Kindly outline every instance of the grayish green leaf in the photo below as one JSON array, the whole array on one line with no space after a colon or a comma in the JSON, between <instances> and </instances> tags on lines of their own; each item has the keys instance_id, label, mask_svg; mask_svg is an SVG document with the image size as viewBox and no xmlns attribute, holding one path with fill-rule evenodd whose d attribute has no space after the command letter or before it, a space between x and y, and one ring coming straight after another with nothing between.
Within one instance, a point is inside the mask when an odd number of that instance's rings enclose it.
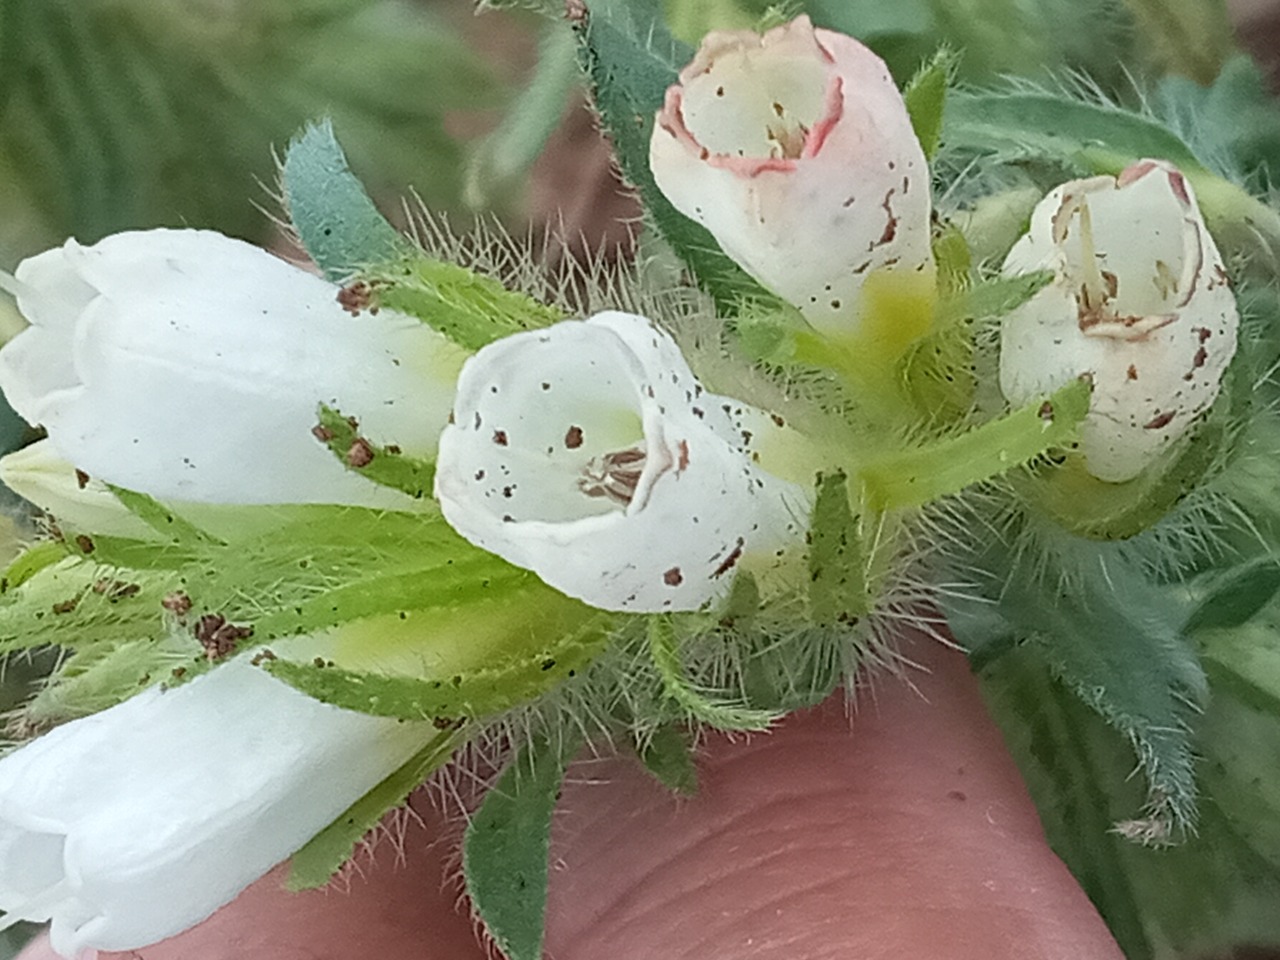
<instances>
[{"instance_id":1,"label":"grayish green leaf","mask_svg":"<svg viewBox=\"0 0 1280 960\"><path fill-rule=\"evenodd\" d=\"M551 823L565 769L573 753L572 745L538 741L517 755L496 785L489 792L466 830L463 851L463 869L468 893L477 912L500 950L511 960L541 960L544 933Z\"/></svg>"}]
</instances>

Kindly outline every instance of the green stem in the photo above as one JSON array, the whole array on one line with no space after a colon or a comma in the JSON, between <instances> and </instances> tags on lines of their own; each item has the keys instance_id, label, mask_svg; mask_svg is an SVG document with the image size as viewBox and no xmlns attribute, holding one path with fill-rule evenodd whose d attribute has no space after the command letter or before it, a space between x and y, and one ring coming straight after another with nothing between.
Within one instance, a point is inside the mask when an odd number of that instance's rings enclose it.
<instances>
[{"instance_id":1,"label":"green stem","mask_svg":"<svg viewBox=\"0 0 1280 960\"><path fill-rule=\"evenodd\" d=\"M958 492L975 483L994 477L1075 439L1078 426L1088 412L1091 387L1086 381L1076 380L1049 396L1035 401L1006 416L965 433L916 449L883 457L864 467L859 474L866 500L872 508L880 511L920 506Z\"/></svg>"}]
</instances>

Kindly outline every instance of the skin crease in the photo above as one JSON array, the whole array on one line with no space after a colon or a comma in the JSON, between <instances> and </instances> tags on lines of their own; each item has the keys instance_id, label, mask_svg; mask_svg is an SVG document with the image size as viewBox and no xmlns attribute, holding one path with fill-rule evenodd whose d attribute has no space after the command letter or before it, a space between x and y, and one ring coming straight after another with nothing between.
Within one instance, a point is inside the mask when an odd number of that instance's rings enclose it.
<instances>
[{"instance_id":1,"label":"skin crease","mask_svg":"<svg viewBox=\"0 0 1280 960\"><path fill-rule=\"evenodd\" d=\"M695 798L675 800L626 758L580 760L570 771L555 821L546 949L549 960L785 960L946 958L950 960L1121 960L1120 951L1084 894L1044 842L1036 813L961 654L919 639L903 652L926 669L909 671L910 684L885 676L861 696L851 722L839 697L812 711L790 717L768 736L709 739L699 756L700 790ZM280 889L281 871L271 874L203 925L163 943L130 953L102 954L102 960L348 960L359 955L387 960L480 960L485 957L452 883L457 832L425 803L418 804L422 822L408 827L399 864L395 844L383 843L378 861L351 878L350 889L291 895ZM46 946L37 942L19 960L52 960Z\"/></svg>"}]
</instances>

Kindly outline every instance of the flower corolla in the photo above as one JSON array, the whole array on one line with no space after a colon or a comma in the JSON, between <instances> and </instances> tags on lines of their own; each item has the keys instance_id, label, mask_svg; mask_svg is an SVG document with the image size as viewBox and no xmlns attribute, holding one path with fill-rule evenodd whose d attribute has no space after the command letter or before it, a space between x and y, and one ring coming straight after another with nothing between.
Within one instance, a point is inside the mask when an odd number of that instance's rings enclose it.
<instances>
[{"instance_id":1,"label":"flower corolla","mask_svg":"<svg viewBox=\"0 0 1280 960\"><path fill-rule=\"evenodd\" d=\"M448 522L471 542L535 573L551 586L601 609L647 612L697 609L726 593L738 569L783 554L803 537L809 505L806 488L762 470L754 460L776 426L762 411L702 389L673 339L646 317L608 312L497 340L468 360L459 378L453 420L441 436L435 492Z\"/></svg>"},{"instance_id":2,"label":"flower corolla","mask_svg":"<svg viewBox=\"0 0 1280 960\"><path fill-rule=\"evenodd\" d=\"M1008 276L1046 269L1054 273L1053 281L1002 321L999 374L1001 390L1016 406L1083 376L1094 384L1090 411L1081 428L1081 450L1089 473L1106 482L1131 480L1180 438L1213 403L1237 346L1239 315L1223 261L1199 211L1191 185L1175 167L1163 161L1141 160L1116 177L1104 176L1066 182L1049 193L1033 211L1028 232L1011 250L1002 268Z\"/></svg>"},{"instance_id":3,"label":"flower corolla","mask_svg":"<svg viewBox=\"0 0 1280 960\"><path fill-rule=\"evenodd\" d=\"M19 308L31 325L0 350L0 387L14 409L30 423L44 426L59 456L93 478L169 500L220 503L340 503L394 507L400 495L374 485L346 468L311 435L320 403L359 419L365 435L390 437L406 451L430 454L447 416L456 372L466 354L418 320L385 310L353 317L338 301L339 288L249 244L208 231L159 229L115 234L88 248L72 241L21 262L12 281Z\"/></svg>"},{"instance_id":4,"label":"flower corolla","mask_svg":"<svg viewBox=\"0 0 1280 960\"><path fill-rule=\"evenodd\" d=\"M715 31L705 37L693 61L680 72L679 83L668 90L651 138L650 165L658 186L677 209L706 227L730 257L768 288L799 308L811 326L833 337L853 336L870 316L893 310L899 323L924 324L936 280L930 240L931 183L927 164L902 98L882 60L854 38L813 27L805 16L760 35L747 31Z\"/></svg>"},{"instance_id":5,"label":"flower corolla","mask_svg":"<svg viewBox=\"0 0 1280 960\"><path fill-rule=\"evenodd\" d=\"M276 864L288 857L439 733L428 723L408 723L346 711L314 701L240 658L172 690L153 687L112 708L59 727L0 759L0 893L1 927L20 920L51 921L52 947L64 957L77 958L92 950L129 950L157 942L201 921Z\"/></svg>"}]
</instances>

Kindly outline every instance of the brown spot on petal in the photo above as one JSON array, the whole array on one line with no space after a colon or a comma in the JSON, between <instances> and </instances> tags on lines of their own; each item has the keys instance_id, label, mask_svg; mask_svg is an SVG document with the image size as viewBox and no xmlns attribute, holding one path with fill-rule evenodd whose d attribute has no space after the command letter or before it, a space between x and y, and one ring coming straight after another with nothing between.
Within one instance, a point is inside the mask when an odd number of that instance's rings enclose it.
<instances>
[{"instance_id":1,"label":"brown spot on petal","mask_svg":"<svg viewBox=\"0 0 1280 960\"><path fill-rule=\"evenodd\" d=\"M678 445L679 454L677 468L677 473L683 472L689 466L689 448L686 440L681 440Z\"/></svg>"},{"instance_id":2,"label":"brown spot on petal","mask_svg":"<svg viewBox=\"0 0 1280 960\"><path fill-rule=\"evenodd\" d=\"M493 442L500 446L508 446L508 437L506 432L502 430L495 430L493 434Z\"/></svg>"},{"instance_id":3,"label":"brown spot on petal","mask_svg":"<svg viewBox=\"0 0 1280 960\"><path fill-rule=\"evenodd\" d=\"M745 542L743 537L738 537L734 548L730 553L712 573L712 578L718 578L726 573L734 567L743 554Z\"/></svg>"},{"instance_id":4,"label":"brown spot on petal","mask_svg":"<svg viewBox=\"0 0 1280 960\"><path fill-rule=\"evenodd\" d=\"M1045 401L1038 410L1038 414L1041 419L1051 423L1054 416L1054 409L1053 404L1049 401Z\"/></svg>"},{"instance_id":5,"label":"brown spot on petal","mask_svg":"<svg viewBox=\"0 0 1280 960\"><path fill-rule=\"evenodd\" d=\"M663 580L666 585L673 587L679 586L683 581L683 576L679 567L672 567L663 574Z\"/></svg>"},{"instance_id":6,"label":"brown spot on petal","mask_svg":"<svg viewBox=\"0 0 1280 960\"><path fill-rule=\"evenodd\" d=\"M1135 364L1130 364L1127 370L1127 379L1131 381L1136 381L1138 378L1138 371Z\"/></svg>"},{"instance_id":7,"label":"brown spot on petal","mask_svg":"<svg viewBox=\"0 0 1280 960\"><path fill-rule=\"evenodd\" d=\"M879 240L874 246L884 245L894 240L899 221L898 217L894 215L890 205L892 196L895 191L891 189L886 195L881 206L889 217L884 230Z\"/></svg>"},{"instance_id":8,"label":"brown spot on petal","mask_svg":"<svg viewBox=\"0 0 1280 960\"><path fill-rule=\"evenodd\" d=\"M82 490L85 489L91 478L89 474L78 468L74 470L78 488Z\"/></svg>"},{"instance_id":9,"label":"brown spot on petal","mask_svg":"<svg viewBox=\"0 0 1280 960\"><path fill-rule=\"evenodd\" d=\"M573 425L567 430L564 440L565 446L569 449L576 449L582 446L583 440L583 431L579 426Z\"/></svg>"},{"instance_id":10,"label":"brown spot on petal","mask_svg":"<svg viewBox=\"0 0 1280 960\"><path fill-rule=\"evenodd\" d=\"M1168 425L1175 417L1177 411L1170 411L1159 413L1150 421L1144 425L1144 429L1152 430L1161 429Z\"/></svg>"},{"instance_id":11,"label":"brown spot on petal","mask_svg":"<svg viewBox=\"0 0 1280 960\"><path fill-rule=\"evenodd\" d=\"M80 534L73 539L75 543L83 553L90 554L94 551L95 545L92 539L88 535Z\"/></svg>"},{"instance_id":12,"label":"brown spot on petal","mask_svg":"<svg viewBox=\"0 0 1280 960\"><path fill-rule=\"evenodd\" d=\"M319 441L326 444L333 440L335 435L333 431L324 425L318 424L311 429L312 435Z\"/></svg>"}]
</instances>

